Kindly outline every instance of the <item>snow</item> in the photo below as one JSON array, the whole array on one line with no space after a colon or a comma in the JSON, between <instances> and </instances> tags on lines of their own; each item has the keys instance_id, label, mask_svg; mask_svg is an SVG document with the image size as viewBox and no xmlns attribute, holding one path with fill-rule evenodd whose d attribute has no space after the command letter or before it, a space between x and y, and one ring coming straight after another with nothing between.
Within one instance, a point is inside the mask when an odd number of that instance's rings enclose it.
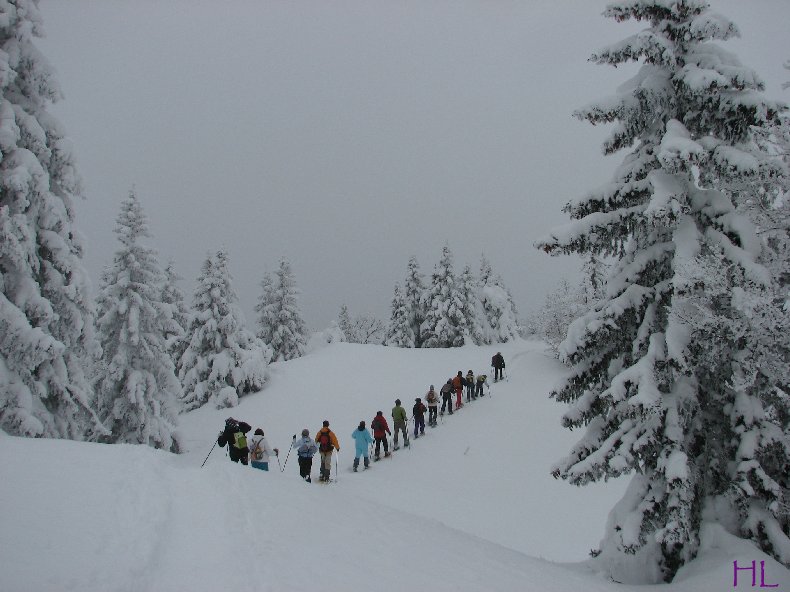
<instances>
[{"instance_id":1,"label":"snow","mask_svg":"<svg viewBox=\"0 0 790 592\"><path fill-rule=\"evenodd\" d=\"M566 372L540 342L519 341L498 346L432 350L332 343L295 360L271 364L271 380L262 392L242 397L232 415L264 430L271 445L280 449L280 462L288 461L282 474L274 460L268 473L233 464L216 447L201 467L228 412L206 406L181 417L182 442L187 453L177 456L143 446L94 444L48 439L21 439L0 434L0 496L6 508L0 515L0 589L4 592L78 590L85 592L240 589L290 591L320 588L331 591L375 583L377 591L400 590L410 582L427 590L627 591L660 589L615 584L601 575L601 566L587 560L587 550L597 547L608 512L625 491L626 478L580 488L551 478L550 466L577 438L558 426L563 407L546 398L551 387ZM396 396L407 406L431 384L440 384L459 369L485 373L493 352L500 350L507 361L507 380L491 385L491 395L469 404L419 439L361 474L350 473L353 445L349 435L360 420L370 421L380 409L388 415ZM766 582L790 586L788 571L746 542L710 525L703 528L703 555L680 572L675 583L660 590L716 592L732 587L732 562L765 561ZM312 436L326 418L340 439L339 480L330 486L300 481L295 459L286 455L292 436L307 426Z\"/></svg>"}]
</instances>

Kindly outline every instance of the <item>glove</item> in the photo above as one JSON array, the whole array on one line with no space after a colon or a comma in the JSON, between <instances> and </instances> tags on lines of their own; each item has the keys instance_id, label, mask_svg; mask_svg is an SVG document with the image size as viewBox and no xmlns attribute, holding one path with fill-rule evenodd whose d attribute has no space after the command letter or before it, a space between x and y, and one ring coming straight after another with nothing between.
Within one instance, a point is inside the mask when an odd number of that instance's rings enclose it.
<instances>
[{"instance_id":1,"label":"glove","mask_svg":"<svg viewBox=\"0 0 790 592\"><path fill-rule=\"evenodd\" d=\"M274 448L275 455L278 456L279 456L279 450L276 448Z\"/></svg>"}]
</instances>

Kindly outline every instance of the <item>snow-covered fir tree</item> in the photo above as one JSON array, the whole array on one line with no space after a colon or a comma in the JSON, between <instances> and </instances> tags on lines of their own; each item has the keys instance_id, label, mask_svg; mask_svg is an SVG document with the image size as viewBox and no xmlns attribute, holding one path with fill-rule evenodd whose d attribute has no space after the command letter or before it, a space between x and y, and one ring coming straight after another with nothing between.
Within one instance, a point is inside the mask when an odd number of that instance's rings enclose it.
<instances>
[{"instance_id":1,"label":"snow-covered fir tree","mask_svg":"<svg viewBox=\"0 0 790 592\"><path fill-rule=\"evenodd\" d=\"M178 368L183 387L182 403L187 411L198 408L210 402L217 408L230 407L238 405L238 398L251 392L259 391L264 385L268 375L268 364L271 358L271 349L245 327L243 315L237 304L237 300L228 266L227 254L223 249L209 255L204 263L195 289L190 326L188 331L189 343L182 357Z\"/></svg>"},{"instance_id":2,"label":"snow-covered fir tree","mask_svg":"<svg viewBox=\"0 0 790 592\"><path fill-rule=\"evenodd\" d=\"M155 251L140 242L150 237L146 217L133 191L129 195L122 203L115 230L122 247L114 255L113 263L104 270L97 302L97 325L102 354L98 362L95 386L99 415L111 433L102 440L114 443L145 444L156 448L178 452L179 446L175 433L178 398L181 394L181 386L175 374L175 367L169 352L166 333L173 330L172 307L163 301L163 290L166 279Z\"/></svg>"},{"instance_id":3,"label":"snow-covered fir tree","mask_svg":"<svg viewBox=\"0 0 790 592\"><path fill-rule=\"evenodd\" d=\"M487 342L487 337L486 337L482 322L484 318L482 303L479 296L480 290L478 283L469 265L466 265L458 279L459 289L462 299L461 311L464 320L462 325L463 329L463 338L464 344L470 344L481 345Z\"/></svg>"},{"instance_id":4,"label":"snow-covered fir tree","mask_svg":"<svg viewBox=\"0 0 790 592\"><path fill-rule=\"evenodd\" d=\"M350 315L346 304L342 304L338 316L337 323L338 327L343 334L345 342L353 342L354 332Z\"/></svg>"},{"instance_id":5,"label":"snow-covered fir tree","mask_svg":"<svg viewBox=\"0 0 790 592\"><path fill-rule=\"evenodd\" d=\"M162 302L169 308L171 320L165 328L165 334L168 350L175 365L177 365L187 346L186 331L189 324L189 311L186 305L184 295L178 285L179 281L183 279L175 270L175 263L171 260L165 268L165 280L162 295Z\"/></svg>"},{"instance_id":6,"label":"snow-covered fir tree","mask_svg":"<svg viewBox=\"0 0 790 592\"><path fill-rule=\"evenodd\" d=\"M60 125L47 109L62 96L50 66L33 41L42 35L42 20L35 0L17 0L0 2L0 209L0 428L13 435L78 439L94 437L104 432L95 412L95 401L83 366L96 352L93 311L87 275L82 265L83 244L74 226L74 199L82 190L69 144Z\"/></svg>"},{"instance_id":7,"label":"snow-covered fir tree","mask_svg":"<svg viewBox=\"0 0 790 592\"><path fill-rule=\"evenodd\" d=\"M763 291L771 291L771 276L760 262L764 250L753 223L737 207L744 192L779 170L752 142L752 126L762 127L777 115L778 106L760 97L761 81L715 42L738 34L735 25L698 0L632 0L611 4L604 14L619 21L633 19L648 23L648 28L593 55L592 62L615 65L634 60L643 61L638 74L619 89L617 95L578 111L576 116L594 123L618 122L604 146L606 154L632 147L610 183L565 208L574 221L537 244L549 253L590 253L619 259L607 278L604 299L571 326L560 353L574 367L566 383L551 395L570 406L562 421L568 428L586 426L586 434L556 466L554 474L577 484L635 472L626 495L610 515L600 557L619 579L637 562L643 578L669 580L698 552L702 521L713 520L751 540L785 564L790 564L790 543L779 516L788 472L787 394L775 382L787 383L786 363L779 376L763 377L754 362L763 349L754 332L744 330ZM708 319L724 326L719 334Z\"/></svg>"},{"instance_id":8,"label":"snow-covered fir tree","mask_svg":"<svg viewBox=\"0 0 790 592\"><path fill-rule=\"evenodd\" d=\"M463 345L463 333L465 329L465 319L463 313L464 300L453 271L453 256L448 246L444 246L442 256L433 273L431 287L424 293L424 301L425 319L421 325L422 347L453 347Z\"/></svg>"},{"instance_id":9,"label":"snow-covered fir tree","mask_svg":"<svg viewBox=\"0 0 790 592\"><path fill-rule=\"evenodd\" d=\"M391 318L387 328L384 344L388 346L411 348L415 347L415 336L411 324L410 311L401 292L400 284L396 284L394 290L394 294L391 307Z\"/></svg>"},{"instance_id":10,"label":"snow-covered fir tree","mask_svg":"<svg viewBox=\"0 0 790 592\"><path fill-rule=\"evenodd\" d=\"M257 315L257 323L258 329L256 334L259 339L268 345L272 341L273 333L274 321L276 314L274 299L274 282L270 273L265 273L261 282L261 294L255 308Z\"/></svg>"},{"instance_id":11,"label":"snow-covered fir tree","mask_svg":"<svg viewBox=\"0 0 790 592\"><path fill-rule=\"evenodd\" d=\"M414 336L414 347L422 347L422 340L420 329L421 325L425 317L424 300L425 288L424 280L417 258L413 255L409 260L407 268L407 274L404 283L403 293L404 303L408 311L410 328Z\"/></svg>"},{"instance_id":12,"label":"snow-covered fir tree","mask_svg":"<svg viewBox=\"0 0 790 592\"><path fill-rule=\"evenodd\" d=\"M290 264L287 260L282 259L274 280L266 275L262 283L262 295L256 310L259 314L259 338L273 349L273 361L288 360L297 358L304 354L307 340L307 329L298 307L298 299L299 293Z\"/></svg>"},{"instance_id":13,"label":"snow-covered fir tree","mask_svg":"<svg viewBox=\"0 0 790 592\"><path fill-rule=\"evenodd\" d=\"M482 254L480 268L480 300L484 314L482 321L485 338L487 343L503 343L518 338L520 333L520 326L518 320L518 314L511 294L505 286L501 276L494 274L491 264L486 257Z\"/></svg>"}]
</instances>

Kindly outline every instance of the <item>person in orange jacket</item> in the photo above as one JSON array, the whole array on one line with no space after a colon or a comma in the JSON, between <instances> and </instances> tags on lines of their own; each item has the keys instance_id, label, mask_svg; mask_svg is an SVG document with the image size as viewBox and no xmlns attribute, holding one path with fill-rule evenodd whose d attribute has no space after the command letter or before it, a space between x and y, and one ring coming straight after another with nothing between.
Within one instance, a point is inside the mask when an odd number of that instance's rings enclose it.
<instances>
[{"instance_id":1,"label":"person in orange jacket","mask_svg":"<svg viewBox=\"0 0 790 592\"><path fill-rule=\"evenodd\" d=\"M332 454L334 450L340 451L339 444L336 435L329 428L329 422L325 420L322 427L316 435L315 440L318 446L321 458L319 482L326 482L330 480L331 462Z\"/></svg>"},{"instance_id":2,"label":"person in orange jacket","mask_svg":"<svg viewBox=\"0 0 790 592\"><path fill-rule=\"evenodd\" d=\"M462 371L459 370L456 376L452 380L452 385L456 393L457 398L456 403L456 409L461 408L463 404L462 400L463 388L465 385L465 380Z\"/></svg>"}]
</instances>

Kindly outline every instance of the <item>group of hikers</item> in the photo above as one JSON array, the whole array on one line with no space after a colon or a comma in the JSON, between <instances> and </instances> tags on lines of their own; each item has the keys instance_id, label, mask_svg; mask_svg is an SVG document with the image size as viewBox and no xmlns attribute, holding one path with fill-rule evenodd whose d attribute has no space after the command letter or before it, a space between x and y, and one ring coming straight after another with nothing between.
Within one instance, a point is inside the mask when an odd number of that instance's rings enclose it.
<instances>
[{"instance_id":1,"label":"group of hikers","mask_svg":"<svg viewBox=\"0 0 790 592\"><path fill-rule=\"evenodd\" d=\"M425 414L428 413L428 427L436 427L438 415L450 414L464 406L464 389L467 403L485 395L484 389L487 384L487 374L476 375L470 369L465 376L460 370L440 388L437 394L433 384L424 396L415 398L410 419L400 399L396 399L391 412L394 436L382 411L378 411L371 423L372 436L363 419L352 434L355 444L354 472L358 471L361 457L365 468L369 468L371 451L374 451L374 460L380 460L382 447L385 458L390 456L388 436L393 436L393 450L399 450L399 436L402 435L404 448L409 446L408 423L413 420L413 437L417 439L425 434ZM256 429L249 440L246 435L252 428L249 424L231 417L226 420L224 429L218 436L217 443L222 447L227 446L230 459L265 471L269 471L269 461L272 455L279 461L279 450L270 446L261 427ZM332 452L341 451L338 440L326 419L314 439L307 428L302 430L300 440L294 434L288 454L295 449L297 454L300 476L306 481L311 483L312 461L317 452L320 456L319 482L330 482ZM491 364L494 371L494 382L502 380L506 362L499 351L492 359ZM454 406L452 399L454 393L456 398Z\"/></svg>"}]
</instances>

